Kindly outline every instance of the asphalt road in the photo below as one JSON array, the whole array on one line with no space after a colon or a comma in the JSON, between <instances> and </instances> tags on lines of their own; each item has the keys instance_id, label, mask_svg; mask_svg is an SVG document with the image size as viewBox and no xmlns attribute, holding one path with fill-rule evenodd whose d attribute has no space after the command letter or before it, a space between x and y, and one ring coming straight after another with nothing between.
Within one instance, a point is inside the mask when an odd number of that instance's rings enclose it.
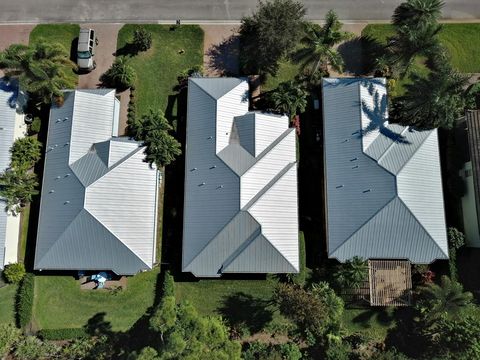
<instances>
[{"instance_id":1,"label":"asphalt road","mask_svg":"<svg viewBox=\"0 0 480 360\"><path fill-rule=\"evenodd\" d=\"M216 21L220 22L237 21L244 15L249 14L256 6L258 0L130 0L0 0L0 22L137 22L172 21L176 19L201 22ZM303 0L308 10L307 18L313 20L323 19L327 10L332 8L337 11L341 19L355 21L378 20L389 20L395 6L402 0ZM480 0L446 0L446 5L443 12L445 19L460 19L465 20L480 19Z\"/></svg>"}]
</instances>

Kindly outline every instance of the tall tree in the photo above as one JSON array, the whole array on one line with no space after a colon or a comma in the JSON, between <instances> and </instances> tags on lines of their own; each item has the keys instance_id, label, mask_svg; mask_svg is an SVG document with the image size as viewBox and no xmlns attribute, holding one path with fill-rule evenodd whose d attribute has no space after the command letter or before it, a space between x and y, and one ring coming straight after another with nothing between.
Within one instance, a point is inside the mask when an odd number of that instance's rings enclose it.
<instances>
[{"instance_id":1,"label":"tall tree","mask_svg":"<svg viewBox=\"0 0 480 360\"><path fill-rule=\"evenodd\" d=\"M10 150L11 154L11 166L14 168L27 170L34 166L37 161L41 159L41 149L42 145L36 138L32 137L25 137L16 140Z\"/></svg>"},{"instance_id":2,"label":"tall tree","mask_svg":"<svg viewBox=\"0 0 480 360\"><path fill-rule=\"evenodd\" d=\"M307 104L307 98L308 94L301 85L299 85L293 81L290 81L282 83L275 89L267 95L269 101L274 109L279 112L283 114L288 114L291 119L297 114L305 111Z\"/></svg>"},{"instance_id":3,"label":"tall tree","mask_svg":"<svg viewBox=\"0 0 480 360\"><path fill-rule=\"evenodd\" d=\"M275 75L278 70L278 61L294 49L302 34L303 28L303 20L306 10L301 2L293 0L273 0L269 1L260 1L255 13L251 16L242 19L239 31L242 47L241 60L245 73L259 74L262 75L270 74Z\"/></svg>"},{"instance_id":4,"label":"tall tree","mask_svg":"<svg viewBox=\"0 0 480 360\"><path fill-rule=\"evenodd\" d=\"M426 78L417 74L412 74L411 78L412 82L405 85L405 94L396 98L391 106L390 117L393 121L401 124L414 126L420 129L428 129L440 127L447 128L452 128L456 121L463 112L465 105L465 89L467 82L467 78L454 70L448 64L444 64L441 68L431 70Z\"/></svg>"},{"instance_id":5,"label":"tall tree","mask_svg":"<svg viewBox=\"0 0 480 360\"><path fill-rule=\"evenodd\" d=\"M444 2L440 0L407 0L406 2L402 3L396 8L392 17L392 24L397 27L407 26L413 28L421 28L437 22L441 16L441 11L444 5Z\"/></svg>"},{"instance_id":6,"label":"tall tree","mask_svg":"<svg viewBox=\"0 0 480 360\"><path fill-rule=\"evenodd\" d=\"M19 78L20 88L27 92L37 101L37 105L48 104L52 101L52 97L60 104L63 100L63 89L74 88L76 84L72 72L77 67L69 58L69 54L61 44L41 40L29 46L17 44L12 45L0 54L0 69L4 69L6 77L13 78Z\"/></svg>"},{"instance_id":7,"label":"tall tree","mask_svg":"<svg viewBox=\"0 0 480 360\"><path fill-rule=\"evenodd\" d=\"M151 109L149 113L138 120L134 119L128 123L130 133L137 141L142 141L146 147L145 153L146 155L146 161L151 164L155 163L159 169L169 164L176 159L175 158L181 154L181 144L169 133L173 128L160 110L156 111Z\"/></svg>"},{"instance_id":8,"label":"tall tree","mask_svg":"<svg viewBox=\"0 0 480 360\"><path fill-rule=\"evenodd\" d=\"M13 214L18 214L24 206L32 200L33 196L38 194L38 183L36 175L22 170L8 169L0 174L0 202L4 201L6 205L6 209Z\"/></svg>"},{"instance_id":9,"label":"tall tree","mask_svg":"<svg viewBox=\"0 0 480 360\"><path fill-rule=\"evenodd\" d=\"M321 71L328 74L328 64L336 71L342 72L344 64L342 56L334 47L336 45L350 38L353 35L347 32L341 31L342 25L338 18L337 14L331 9L326 15L325 24L321 26L314 24L306 23L305 36L301 39L302 48L296 51L293 55L293 59L301 64L303 70L308 70L310 74Z\"/></svg>"}]
</instances>

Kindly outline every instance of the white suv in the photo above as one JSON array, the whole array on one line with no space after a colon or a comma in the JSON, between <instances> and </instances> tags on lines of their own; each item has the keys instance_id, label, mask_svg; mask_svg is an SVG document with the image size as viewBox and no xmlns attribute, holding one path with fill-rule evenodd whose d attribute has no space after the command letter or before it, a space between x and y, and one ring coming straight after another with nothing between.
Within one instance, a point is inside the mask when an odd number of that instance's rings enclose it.
<instances>
[{"instance_id":1,"label":"white suv","mask_svg":"<svg viewBox=\"0 0 480 360\"><path fill-rule=\"evenodd\" d=\"M94 29L89 29L81 28L78 40L77 53L77 64L80 71L91 71L95 69L96 63L93 59L95 52L96 45L98 44L98 40L95 33Z\"/></svg>"}]
</instances>

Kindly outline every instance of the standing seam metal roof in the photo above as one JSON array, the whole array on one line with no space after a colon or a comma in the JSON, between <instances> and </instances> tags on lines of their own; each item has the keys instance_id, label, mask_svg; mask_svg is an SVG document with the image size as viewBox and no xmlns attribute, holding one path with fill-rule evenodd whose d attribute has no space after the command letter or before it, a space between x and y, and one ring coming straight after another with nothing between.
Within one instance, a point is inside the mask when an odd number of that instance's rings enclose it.
<instances>
[{"instance_id":1,"label":"standing seam metal roof","mask_svg":"<svg viewBox=\"0 0 480 360\"><path fill-rule=\"evenodd\" d=\"M183 251L182 270L198 276L211 277L230 272L277 273L298 272L298 221L295 132L288 127L288 118L267 114L248 112L248 84L245 80L233 78L191 78L189 82L188 104Z\"/></svg>"},{"instance_id":2,"label":"standing seam metal roof","mask_svg":"<svg viewBox=\"0 0 480 360\"><path fill-rule=\"evenodd\" d=\"M328 256L344 261L355 256L366 258L408 259L414 263L429 263L437 259L447 259L448 255L437 131L417 131L411 128L388 123L387 97L385 79L323 79L323 93L326 185L328 235Z\"/></svg>"},{"instance_id":3,"label":"standing seam metal roof","mask_svg":"<svg viewBox=\"0 0 480 360\"><path fill-rule=\"evenodd\" d=\"M126 138L112 138L117 119L115 91L110 89L66 91L64 104L60 107L53 106L51 110L45 165L35 261L35 269L68 270L111 270L119 274L128 275L152 268L155 257L156 223L158 176L157 171L144 162L143 148L140 143Z\"/></svg>"}]
</instances>

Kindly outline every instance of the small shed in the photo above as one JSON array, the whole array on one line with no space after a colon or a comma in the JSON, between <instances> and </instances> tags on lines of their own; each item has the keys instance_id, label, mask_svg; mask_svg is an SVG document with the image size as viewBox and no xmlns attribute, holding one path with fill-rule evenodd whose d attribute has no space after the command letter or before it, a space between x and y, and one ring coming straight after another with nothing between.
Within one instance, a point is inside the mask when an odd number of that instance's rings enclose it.
<instances>
[{"instance_id":1,"label":"small shed","mask_svg":"<svg viewBox=\"0 0 480 360\"><path fill-rule=\"evenodd\" d=\"M411 280L411 265L409 261L405 260L368 260L369 269L370 301L370 306L409 306L411 302L412 281Z\"/></svg>"}]
</instances>

